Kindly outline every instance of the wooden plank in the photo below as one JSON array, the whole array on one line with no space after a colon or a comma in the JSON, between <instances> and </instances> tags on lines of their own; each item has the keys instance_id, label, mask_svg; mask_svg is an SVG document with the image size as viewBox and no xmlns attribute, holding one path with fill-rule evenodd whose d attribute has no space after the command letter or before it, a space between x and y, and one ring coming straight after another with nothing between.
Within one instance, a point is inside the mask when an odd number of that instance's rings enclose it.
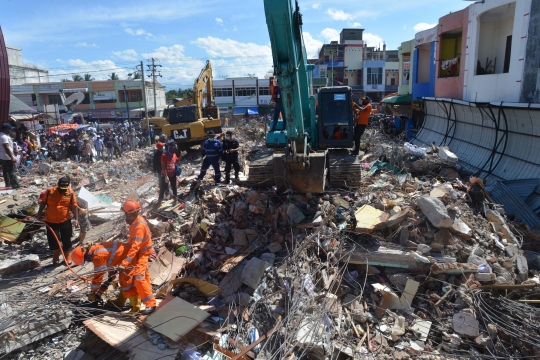
<instances>
[{"instance_id":1,"label":"wooden plank","mask_svg":"<svg viewBox=\"0 0 540 360\"><path fill-rule=\"evenodd\" d=\"M255 250L255 247L249 246L247 247L241 248L240 250L225 261L219 270L221 272L227 273L238 264L248 256L251 252Z\"/></svg>"}]
</instances>

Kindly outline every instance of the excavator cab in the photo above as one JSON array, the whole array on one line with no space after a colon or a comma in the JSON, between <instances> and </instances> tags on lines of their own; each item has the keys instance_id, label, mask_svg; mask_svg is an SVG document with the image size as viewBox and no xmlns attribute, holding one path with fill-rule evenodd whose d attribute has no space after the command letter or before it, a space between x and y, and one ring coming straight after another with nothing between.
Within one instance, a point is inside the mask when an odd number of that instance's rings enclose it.
<instances>
[{"instance_id":1,"label":"excavator cab","mask_svg":"<svg viewBox=\"0 0 540 360\"><path fill-rule=\"evenodd\" d=\"M352 91L350 87L330 87L320 89L318 95L318 118L317 122L318 126L319 149L325 149L334 148L345 149L352 148L354 141L354 129L352 107Z\"/></svg>"}]
</instances>

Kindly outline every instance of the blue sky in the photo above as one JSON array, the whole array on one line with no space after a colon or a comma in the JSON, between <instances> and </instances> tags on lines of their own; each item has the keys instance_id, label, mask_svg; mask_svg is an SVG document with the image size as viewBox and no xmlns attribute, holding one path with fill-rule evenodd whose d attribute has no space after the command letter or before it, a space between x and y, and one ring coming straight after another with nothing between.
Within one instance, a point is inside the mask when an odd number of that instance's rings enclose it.
<instances>
[{"instance_id":1,"label":"blue sky","mask_svg":"<svg viewBox=\"0 0 540 360\"><path fill-rule=\"evenodd\" d=\"M160 82L170 89L189 88L208 58L212 61L215 79L252 74L261 77L272 68L271 53L262 0L207 0L105 1L11 0L0 0L0 22L6 43L23 48L23 57L25 62L49 69L52 81L75 74L91 73L95 79L105 79L113 71L126 78L136 65L153 57L162 65ZM337 39L342 28L357 27L365 29L364 38L370 46L386 43L388 49L395 49L404 41L412 39L417 31L429 28L437 22L439 17L468 6L469 2L458 0L380 0L376 1L356 0L300 0L300 7L304 23L303 29L307 52L314 58L322 44Z\"/></svg>"}]
</instances>

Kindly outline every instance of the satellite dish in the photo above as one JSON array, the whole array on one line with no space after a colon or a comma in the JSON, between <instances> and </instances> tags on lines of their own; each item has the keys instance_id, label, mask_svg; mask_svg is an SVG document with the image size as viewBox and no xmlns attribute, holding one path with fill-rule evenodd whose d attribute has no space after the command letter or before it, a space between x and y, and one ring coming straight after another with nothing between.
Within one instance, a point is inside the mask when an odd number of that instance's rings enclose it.
<instances>
[{"instance_id":1,"label":"satellite dish","mask_svg":"<svg viewBox=\"0 0 540 360\"><path fill-rule=\"evenodd\" d=\"M83 93L78 92L71 95L65 100L64 104L67 108L71 108L79 104L84 100L85 96Z\"/></svg>"}]
</instances>

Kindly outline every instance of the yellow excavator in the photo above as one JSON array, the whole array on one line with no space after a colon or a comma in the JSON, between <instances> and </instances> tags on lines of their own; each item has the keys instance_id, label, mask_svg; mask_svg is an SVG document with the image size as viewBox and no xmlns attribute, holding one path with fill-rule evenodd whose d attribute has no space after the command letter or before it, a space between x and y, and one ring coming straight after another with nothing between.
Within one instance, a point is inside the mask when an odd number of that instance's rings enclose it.
<instances>
[{"instance_id":1,"label":"yellow excavator","mask_svg":"<svg viewBox=\"0 0 540 360\"><path fill-rule=\"evenodd\" d=\"M219 115L219 109L215 104L213 95L212 76L212 68L209 60L194 83L192 98L183 100L184 103L191 101L191 103L183 106L176 106L168 109L168 124L162 126L162 133L175 140L179 149L184 149L190 146L198 144L205 140L207 131L212 130L216 133L221 133L221 121ZM206 89L206 94L203 93Z\"/></svg>"}]
</instances>

